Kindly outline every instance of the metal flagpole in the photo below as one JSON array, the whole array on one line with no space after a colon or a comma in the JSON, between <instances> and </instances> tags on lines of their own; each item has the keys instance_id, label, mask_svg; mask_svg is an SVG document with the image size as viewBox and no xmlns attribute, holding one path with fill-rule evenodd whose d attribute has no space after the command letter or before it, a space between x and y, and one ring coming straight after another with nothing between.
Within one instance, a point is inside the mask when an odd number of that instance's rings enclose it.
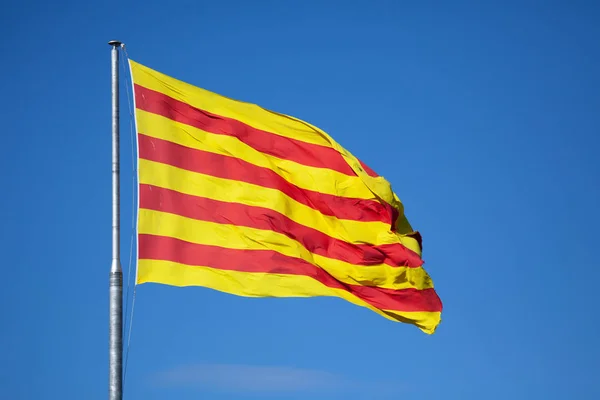
<instances>
[{"instance_id":1,"label":"metal flagpole","mask_svg":"<svg viewBox=\"0 0 600 400\"><path fill-rule=\"evenodd\" d=\"M123 297L123 285L122 270L120 260L120 208L119 155L119 73L118 68L119 56L118 52L122 42L111 40L108 44L112 46L111 53L112 109L112 262L110 271L109 286L109 400L122 400L122 361L123 349L122 345Z\"/></svg>"}]
</instances>

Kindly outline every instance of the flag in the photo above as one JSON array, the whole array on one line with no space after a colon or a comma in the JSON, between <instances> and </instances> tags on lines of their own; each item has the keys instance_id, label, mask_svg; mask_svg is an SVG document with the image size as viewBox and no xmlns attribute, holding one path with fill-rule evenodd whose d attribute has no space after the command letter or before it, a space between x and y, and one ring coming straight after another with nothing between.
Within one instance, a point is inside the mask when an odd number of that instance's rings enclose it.
<instances>
[{"instance_id":1,"label":"flag","mask_svg":"<svg viewBox=\"0 0 600 400\"><path fill-rule=\"evenodd\" d=\"M387 180L373 171L319 128L296 118L270 111L253 104L234 100L189 84L130 60L134 91L138 154L138 235L137 284L149 282L178 286L200 286L236 295L252 297L294 297L335 296L369 309L389 319L415 325L428 334L433 333L440 322L442 305L421 258L421 237L410 225L404 214L403 205Z\"/></svg>"}]
</instances>

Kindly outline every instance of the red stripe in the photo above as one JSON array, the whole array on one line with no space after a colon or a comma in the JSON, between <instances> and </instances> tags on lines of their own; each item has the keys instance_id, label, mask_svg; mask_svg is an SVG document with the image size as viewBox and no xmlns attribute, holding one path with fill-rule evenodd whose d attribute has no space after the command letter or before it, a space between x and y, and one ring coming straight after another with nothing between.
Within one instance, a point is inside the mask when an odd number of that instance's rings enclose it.
<instances>
[{"instance_id":1,"label":"red stripe","mask_svg":"<svg viewBox=\"0 0 600 400\"><path fill-rule=\"evenodd\" d=\"M338 151L333 148L301 141L254 128L242 122L205 111L156 91L135 84L135 96L136 108L165 117L170 119L211 133L232 136L260 152L282 159L291 160L309 166L331 169L350 176L356 176L356 174Z\"/></svg>"},{"instance_id":2,"label":"red stripe","mask_svg":"<svg viewBox=\"0 0 600 400\"><path fill-rule=\"evenodd\" d=\"M139 238L139 259L149 259L170 261L192 266L204 266L223 270L309 276L328 287L346 290L359 298L380 309L409 312L420 311L441 312L442 304L434 289L402 289L396 290L357 285L351 285L340 282L323 270L301 259L286 256L271 250L241 250L189 243L175 238L157 236L141 234Z\"/></svg>"},{"instance_id":3,"label":"red stripe","mask_svg":"<svg viewBox=\"0 0 600 400\"><path fill-rule=\"evenodd\" d=\"M231 203L189 195L160 187L141 184L140 189L140 208L154 210L178 215L193 219L224 224L228 224L278 232L302 244L306 249L312 253L358 265L372 265L385 264L395 267L401 266L415 268L423 264L421 258L416 254L400 244L389 244L377 246L365 244L352 244L339 239L333 238L313 228L305 226L272 209L252 206L236 203Z\"/></svg>"},{"instance_id":4,"label":"red stripe","mask_svg":"<svg viewBox=\"0 0 600 400\"><path fill-rule=\"evenodd\" d=\"M187 147L164 140L150 137L139 133L139 157L150 160L171 165L191 171L227 179L236 180L278 190L300 203L319 211L323 214L339 218L365 222L381 221L391 226L397 215L397 211L387 204L383 204L373 200L348 198L321 193L300 188L290 183L270 169L257 166L238 158L221 155Z\"/></svg>"}]
</instances>

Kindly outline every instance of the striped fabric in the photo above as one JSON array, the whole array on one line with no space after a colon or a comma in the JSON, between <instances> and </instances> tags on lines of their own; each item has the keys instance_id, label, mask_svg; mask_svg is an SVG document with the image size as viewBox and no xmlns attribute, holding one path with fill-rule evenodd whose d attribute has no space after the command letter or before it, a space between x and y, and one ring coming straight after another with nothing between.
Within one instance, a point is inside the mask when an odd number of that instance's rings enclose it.
<instances>
[{"instance_id":1,"label":"striped fabric","mask_svg":"<svg viewBox=\"0 0 600 400\"><path fill-rule=\"evenodd\" d=\"M134 87L138 148L139 195L137 284L149 282L179 286L201 286L241 296L280 297L336 296L374 311L389 319L413 324L430 335L440 323L442 304L422 263L420 237L411 227L404 215L402 204L387 182L318 128L298 119L266 110L256 105L233 100L180 81L130 60Z\"/></svg>"}]
</instances>

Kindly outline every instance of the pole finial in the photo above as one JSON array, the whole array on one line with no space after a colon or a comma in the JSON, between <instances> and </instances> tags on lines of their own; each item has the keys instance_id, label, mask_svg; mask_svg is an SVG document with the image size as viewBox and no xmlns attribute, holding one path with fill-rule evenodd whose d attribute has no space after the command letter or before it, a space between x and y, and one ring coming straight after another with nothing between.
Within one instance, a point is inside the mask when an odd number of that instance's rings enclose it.
<instances>
[{"instance_id":1,"label":"pole finial","mask_svg":"<svg viewBox=\"0 0 600 400\"><path fill-rule=\"evenodd\" d=\"M114 40L112 40L108 42L108 44L114 47L118 47L122 45L123 43L120 41Z\"/></svg>"}]
</instances>

